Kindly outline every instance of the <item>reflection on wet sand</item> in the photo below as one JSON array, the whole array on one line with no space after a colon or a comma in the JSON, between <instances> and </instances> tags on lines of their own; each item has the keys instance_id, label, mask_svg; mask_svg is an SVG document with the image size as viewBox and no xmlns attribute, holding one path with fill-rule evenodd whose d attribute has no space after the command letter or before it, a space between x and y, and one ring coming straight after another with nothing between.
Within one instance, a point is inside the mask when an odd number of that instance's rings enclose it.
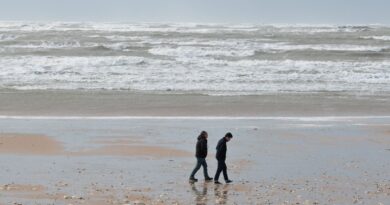
<instances>
[{"instance_id":1,"label":"reflection on wet sand","mask_svg":"<svg viewBox=\"0 0 390 205\"><path fill-rule=\"evenodd\" d=\"M207 197L208 192L208 188L210 188L210 186L214 186L214 192L215 204L227 204L228 202L228 194L230 187L230 186L226 184L224 185L215 185L211 183L204 183L200 186L198 187L194 184L191 184L191 188L194 195L195 203L193 204L200 205L206 205L209 200L208 195ZM201 188L201 190L197 188Z\"/></svg>"},{"instance_id":2,"label":"reflection on wet sand","mask_svg":"<svg viewBox=\"0 0 390 205\"><path fill-rule=\"evenodd\" d=\"M215 199L216 204L227 204L228 200L228 193L230 186L227 184L223 185L217 185L214 187L214 191Z\"/></svg>"},{"instance_id":3,"label":"reflection on wet sand","mask_svg":"<svg viewBox=\"0 0 390 205\"><path fill-rule=\"evenodd\" d=\"M208 200L207 198L208 186L209 183L205 183L203 184L202 185L202 191L199 191L195 184L191 184L191 188L195 196L195 204L198 205L206 205Z\"/></svg>"}]
</instances>

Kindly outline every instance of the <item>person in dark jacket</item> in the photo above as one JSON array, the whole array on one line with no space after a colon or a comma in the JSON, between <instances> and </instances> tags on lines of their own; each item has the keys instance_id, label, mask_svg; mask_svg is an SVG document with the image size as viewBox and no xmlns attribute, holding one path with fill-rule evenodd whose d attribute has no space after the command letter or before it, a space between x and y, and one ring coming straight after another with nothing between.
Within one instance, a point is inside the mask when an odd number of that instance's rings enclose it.
<instances>
[{"instance_id":1,"label":"person in dark jacket","mask_svg":"<svg viewBox=\"0 0 390 205\"><path fill-rule=\"evenodd\" d=\"M226 158L227 147L226 143L230 141L233 137L233 135L229 132L221 139L220 139L216 147L217 152L216 153L216 158L218 162L218 166L214 179L215 184L222 184L218 181L220 173L223 172L223 175L226 183L230 183L233 181L228 178L227 169L226 162L225 164Z\"/></svg>"},{"instance_id":2,"label":"person in dark jacket","mask_svg":"<svg viewBox=\"0 0 390 205\"><path fill-rule=\"evenodd\" d=\"M208 147L207 142L208 134L206 131L202 131L198 137L198 140L196 146L196 153L195 155L197 159L197 161L196 165L191 174L189 179L190 183L193 183L198 181L195 177L196 172L200 169L201 166L203 166L203 170L205 179L206 181L210 181L214 178L209 177L207 169L207 166L206 159L208 151Z\"/></svg>"}]
</instances>

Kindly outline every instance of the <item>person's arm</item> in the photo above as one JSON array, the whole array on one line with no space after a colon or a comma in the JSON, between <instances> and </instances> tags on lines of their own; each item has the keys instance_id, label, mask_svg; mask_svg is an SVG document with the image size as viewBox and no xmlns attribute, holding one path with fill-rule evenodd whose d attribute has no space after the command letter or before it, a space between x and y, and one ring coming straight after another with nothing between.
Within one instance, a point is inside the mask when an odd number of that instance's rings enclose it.
<instances>
[{"instance_id":1,"label":"person's arm","mask_svg":"<svg viewBox=\"0 0 390 205\"><path fill-rule=\"evenodd\" d=\"M197 157L205 158L203 157L205 157L205 153L204 144L205 144L203 140L199 140L198 143L198 150L197 154L198 152Z\"/></svg>"},{"instance_id":2,"label":"person's arm","mask_svg":"<svg viewBox=\"0 0 390 205\"><path fill-rule=\"evenodd\" d=\"M201 153L201 145L199 141L198 141L196 145L196 156L200 155L198 154Z\"/></svg>"},{"instance_id":3,"label":"person's arm","mask_svg":"<svg viewBox=\"0 0 390 205\"><path fill-rule=\"evenodd\" d=\"M205 155L207 158L208 153L208 149L207 140L204 144Z\"/></svg>"},{"instance_id":4,"label":"person's arm","mask_svg":"<svg viewBox=\"0 0 390 205\"><path fill-rule=\"evenodd\" d=\"M222 152L222 145L221 141L219 141L216 147L216 157L217 159L221 159L222 155L221 156Z\"/></svg>"},{"instance_id":5,"label":"person's arm","mask_svg":"<svg viewBox=\"0 0 390 205\"><path fill-rule=\"evenodd\" d=\"M225 160L226 158L226 153L227 149L226 144L223 144L221 147L221 159Z\"/></svg>"}]
</instances>

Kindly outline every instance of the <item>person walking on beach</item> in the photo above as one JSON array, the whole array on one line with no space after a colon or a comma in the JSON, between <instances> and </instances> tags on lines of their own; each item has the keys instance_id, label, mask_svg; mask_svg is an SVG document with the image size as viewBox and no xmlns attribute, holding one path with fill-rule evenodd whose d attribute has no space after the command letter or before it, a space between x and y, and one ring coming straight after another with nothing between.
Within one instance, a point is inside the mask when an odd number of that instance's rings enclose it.
<instances>
[{"instance_id":1,"label":"person walking on beach","mask_svg":"<svg viewBox=\"0 0 390 205\"><path fill-rule=\"evenodd\" d=\"M229 132L221 139L220 139L216 147L217 152L216 153L216 158L218 162L218 166L214 179L214 183L217 184L222 184L218 181L220 173L223 172L223 175L226 183L230 183L233 181L228 178L227 169L226 162L225 164L226 158L227 147L226 143L230 141L233 137L233 135Z\"/></svg>"},{"instance_id":2,"label":"person walking on beach","mask_svg":"<svg viewBox=\"0 0 390 205\"><path fill-rule=\"evenodd\" d=\"M208 147L207 142L208 134L206 131L202 131L198 137L198 140L196 146L196 155L197 161L196 165L191 174L189 180L190 183L193 183L198 181L195 177L195 175L200 168L202 166L203 166L203 170L204 176L206 181L210 181L214 178L209 177L207 167L206 159L208 151Z\"/></svg>"}]
</instances>

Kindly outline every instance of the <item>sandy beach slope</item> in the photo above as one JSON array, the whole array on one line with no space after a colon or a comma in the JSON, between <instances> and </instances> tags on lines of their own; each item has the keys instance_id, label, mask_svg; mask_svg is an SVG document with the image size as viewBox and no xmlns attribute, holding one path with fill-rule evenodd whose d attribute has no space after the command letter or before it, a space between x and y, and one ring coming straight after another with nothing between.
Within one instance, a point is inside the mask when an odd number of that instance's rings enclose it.
<instances>
[{"instance_id":1,"label":"sandy beach slope","mask_svg":"<svg viewBox=\"0 0 390 205\"><path fill-rule=\"evenodd\" d=\"M358 95L354 95L342 93L313 93L275 94L252 96L212 96L192 94L145 94L121 91L11 91L0 91L0 115L35 116L368 116L383 116L390 115L390 95L386 94Z\"/></svg>"}]
</instances>

